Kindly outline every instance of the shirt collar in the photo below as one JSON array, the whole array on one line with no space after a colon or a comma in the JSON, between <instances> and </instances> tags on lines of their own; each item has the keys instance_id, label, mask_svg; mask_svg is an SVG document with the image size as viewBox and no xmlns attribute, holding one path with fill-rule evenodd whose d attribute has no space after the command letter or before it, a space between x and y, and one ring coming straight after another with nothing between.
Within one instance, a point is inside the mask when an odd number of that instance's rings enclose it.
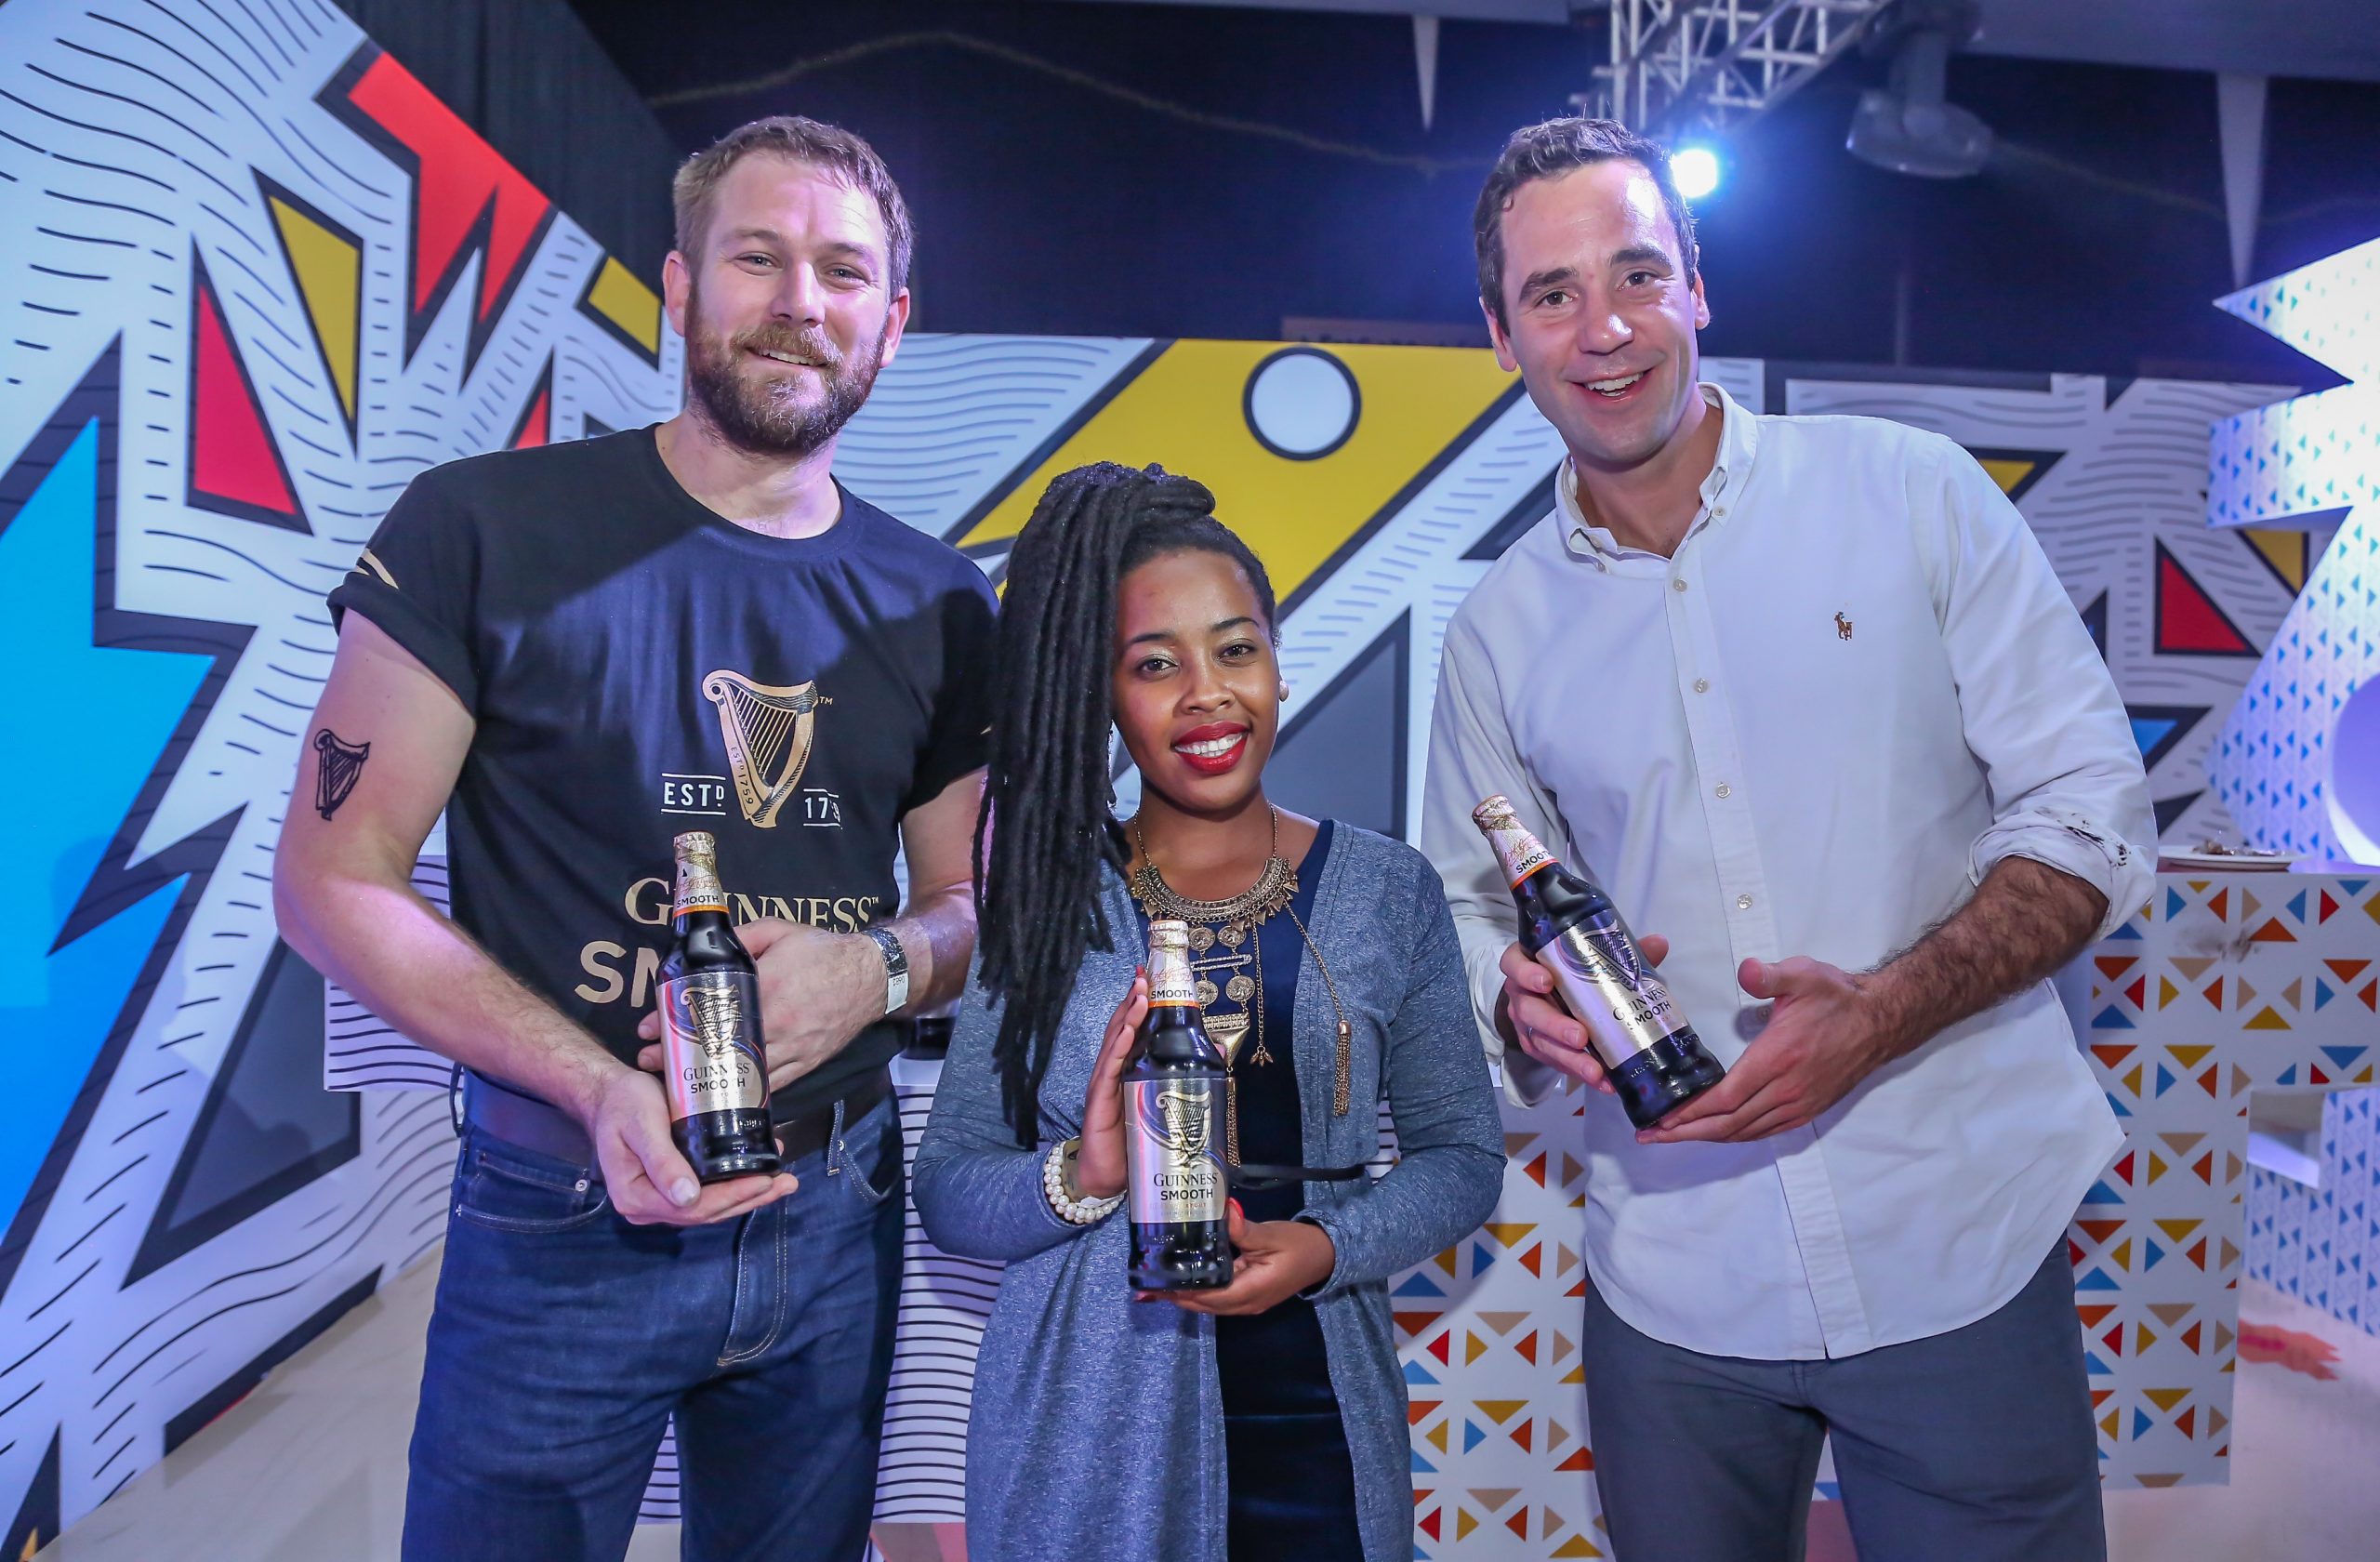
<instances>
[{"instance_id":1,"label":"shirt collar","mask_svg":"<svg viewBox=\"0 0 2380 1562\"><path fill-rule=\"evenodd\" d=\"M1758 442L1757 419L1719 385L1702 381L1698 387L1707 404L1721 412L1722 437L1712 468L1699 487L1699 510L1687 536L1709 524L1723 523L1731 507L1720 502L1730 491L1739 490L1750 474ZM1555 502L1565 544L1573 554L1599 563L1642 552L1620 546L1606 528L1588 523L1578 499L1576 465L1566 457L1556 473Z\"/></svg>"}]
</instances>

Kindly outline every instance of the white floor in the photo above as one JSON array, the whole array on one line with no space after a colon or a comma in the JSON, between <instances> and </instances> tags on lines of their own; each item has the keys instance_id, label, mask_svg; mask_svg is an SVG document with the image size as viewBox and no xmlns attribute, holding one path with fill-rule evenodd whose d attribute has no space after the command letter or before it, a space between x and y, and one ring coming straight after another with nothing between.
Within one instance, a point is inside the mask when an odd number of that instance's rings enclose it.
<instances>
[{"instance_id":1,"label":"white floor","mask_svg":"<svg viewBox=\"0 0 2380 1562\"><path fill-rule=\"evenodd\" d=\"M38 1555L42 1562L379 1562L398 1556L405 1463L426 1321L437 1274L434 1253L294 1357L255 1392ZM2380 1343L2263 1288L2242 1286L2242 1320L2261 1339L2281 1341L2299 1365L2241 1360L2230 1486L2109 1493L2108 1503L2111 1562L2365 1562L2380 1554ZM893 1562L960 1557L958 1536L908 1526L880 1537ZM1852 1562L1839 1516L1823 1503L1813 1520L1810 1562ZM628 1554L633 1562L662 1562L678 1555L676 1527L645 1525Z\"/></svg>"}]
</instances>

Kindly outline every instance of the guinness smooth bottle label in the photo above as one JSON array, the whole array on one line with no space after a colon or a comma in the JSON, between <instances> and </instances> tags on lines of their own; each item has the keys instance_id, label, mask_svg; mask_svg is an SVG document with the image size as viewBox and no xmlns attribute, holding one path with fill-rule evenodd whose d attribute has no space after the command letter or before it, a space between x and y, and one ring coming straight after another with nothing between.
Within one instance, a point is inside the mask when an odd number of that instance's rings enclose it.
<instances>
[{"instance_id":1,"label":"guinness smooth bottle label","mask_svg":"<svg viewBox=\"0 0 2380 1562\"><path fill-rule=\"evenodd\" d=\"M1221 1081L1200 1077L1129 1080L1126 1086L1128 1120L1139 1153L1128 1158L1132 1176L1130 1191L1132 1221L1141 1224L1172 1224L1223 1220L1227 1178L1213 1140L1223 1104Z\"/></svg>"},{"instance_id":2,"label":"guinness smooth bottle label","mask_svg":"<svg viewBox=\"0 0 2380 1562\"><path fill-rule=\"evenodd\" d=\"M1590 918L1563 930L1540 952L1539 960L1554 977L1565 1005L1590 1029L1596 1050L1608 1068L1615 1066L1666 1038L1690 1029L1664 984L1646 962L1617 918Z\"/></svg>"},{"instance_id":3,"label":"guinness smooth bottle label","mask_svg":"<svg viewBox=\"0 0 2380 1562\"><path fill-rule=\"evenodd\" d=\"M703 1113L762 1107L767 1102L766 1068L756 1042L760 998L756 977L743 971L708 969L660 983L659 999L665 1030L665 1068L673 1118L682 1120Z\"/></svg>"}]
</instances>

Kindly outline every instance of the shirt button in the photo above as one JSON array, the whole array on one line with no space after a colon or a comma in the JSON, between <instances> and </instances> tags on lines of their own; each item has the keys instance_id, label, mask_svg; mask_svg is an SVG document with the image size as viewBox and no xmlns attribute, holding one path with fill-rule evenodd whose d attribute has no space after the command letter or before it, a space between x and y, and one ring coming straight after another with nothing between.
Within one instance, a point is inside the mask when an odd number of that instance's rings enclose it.
<instances>
[{"instance_id":1,"label":"shirt button","mask_svg":"<svg viewBox=\"0 0 2380 1562\"><path fill-rule=\"evenodd\" d=\"M1688 585L1683 578L1673 579L1673 588L1675 591L1684 592L1688 589Z\"/></svg>"},{"instance_id":2,"label":"shirt button","mask_svg":"<svg viewBox=\"0 0 2380 1562\"><path fill-rule=\"evenodd\" d=\"M1753 898L1748 894L1740 894L1737 897L1736 906L1740 910L1750 910L1753 904Z\"/></svg>"},{"instance_id":3,"label":"shirt button","mask_svg":"<svg viewBox=\"0 0 2380 1562\"><path fill-rule=\"evenodd\" d=\"M1724 518L1727 511L1726 506L1717 506L1712 512L1714 518Z\"/></svg>"},{"instance_id":4,"label":"shirt button","mask_svg":"<svg viewBox=\"0 0 2380 1562\"><path fill-rule=\"evenodd\" d=\"M1698 678L1693 684L1694 691L1699 694L1708 693L1710 686L1708 679Z\"/></svg>"},{"instance_id":5,"label":"shirt button","mask_svg":"<svg viewBox=\"0 0 2380 1562\"><path fill-rule=\"evenodd\" d=\"M1715 794L1718 798L1726 799L1731 796L1731 787L1724 782L1717 785L1715 788Z\"/></svg>"}]
</instances>

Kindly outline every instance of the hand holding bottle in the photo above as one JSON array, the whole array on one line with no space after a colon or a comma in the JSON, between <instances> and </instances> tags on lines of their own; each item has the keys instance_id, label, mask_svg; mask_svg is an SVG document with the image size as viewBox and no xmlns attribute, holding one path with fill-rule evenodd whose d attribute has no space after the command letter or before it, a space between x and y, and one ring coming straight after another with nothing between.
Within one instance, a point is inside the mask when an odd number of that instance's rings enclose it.
<instances>
[{"instance_id":1,"label":"hand holding bottle","mask_svg":"<svg viewBox=\"0 0 2380 1562\"><path fill-rule=\"evenodd\" d=\"M1529 1056L1608 1094L1616 1093L1604 1068L1588 1043L1587 1029L1554 998L1554 976L1517 942L1508 946L1499 961L1505 984L1499 1008L1500 1028ZM1637 940L1648 962L1659 968L1670 951L1667 938L1648 933Z\"/></svg>"},{"instance_id":2,"label":"hand holding bottle","mask_svg":"<svg viewBox=\"0 0 2380 1562\"><path fill-rule=\"evenodd\" d=\"M1336 1245L1323 1226L1301 1220L1248 1223L1236 1198L1227 1204L1228 1236L1236 1253L1230 1284L1217 1290L1141 1293L1139 1300L1168 1300L1188 1311L1224 1316L1246 1316L1263 1313L1328 1279L1336 1266Z\"/></svg>"},{"instance_id":3,"label":"hand holding bottle","mask_svg":"<svg viewBox=\"0 0 2380 1562\"><path fill-rule=\"evenodd\" d=\"M1145 968L1137 969L1132 982L1110 1019L1086 1090L1078 1154L1074 1167L1075 1193L1084 1198L1108 1198L1124 1191L1127 1175L1127 1152L1124 1133L1122 1076L1148 1007L1149 987Z\"/></svg>"}]
</instances>

